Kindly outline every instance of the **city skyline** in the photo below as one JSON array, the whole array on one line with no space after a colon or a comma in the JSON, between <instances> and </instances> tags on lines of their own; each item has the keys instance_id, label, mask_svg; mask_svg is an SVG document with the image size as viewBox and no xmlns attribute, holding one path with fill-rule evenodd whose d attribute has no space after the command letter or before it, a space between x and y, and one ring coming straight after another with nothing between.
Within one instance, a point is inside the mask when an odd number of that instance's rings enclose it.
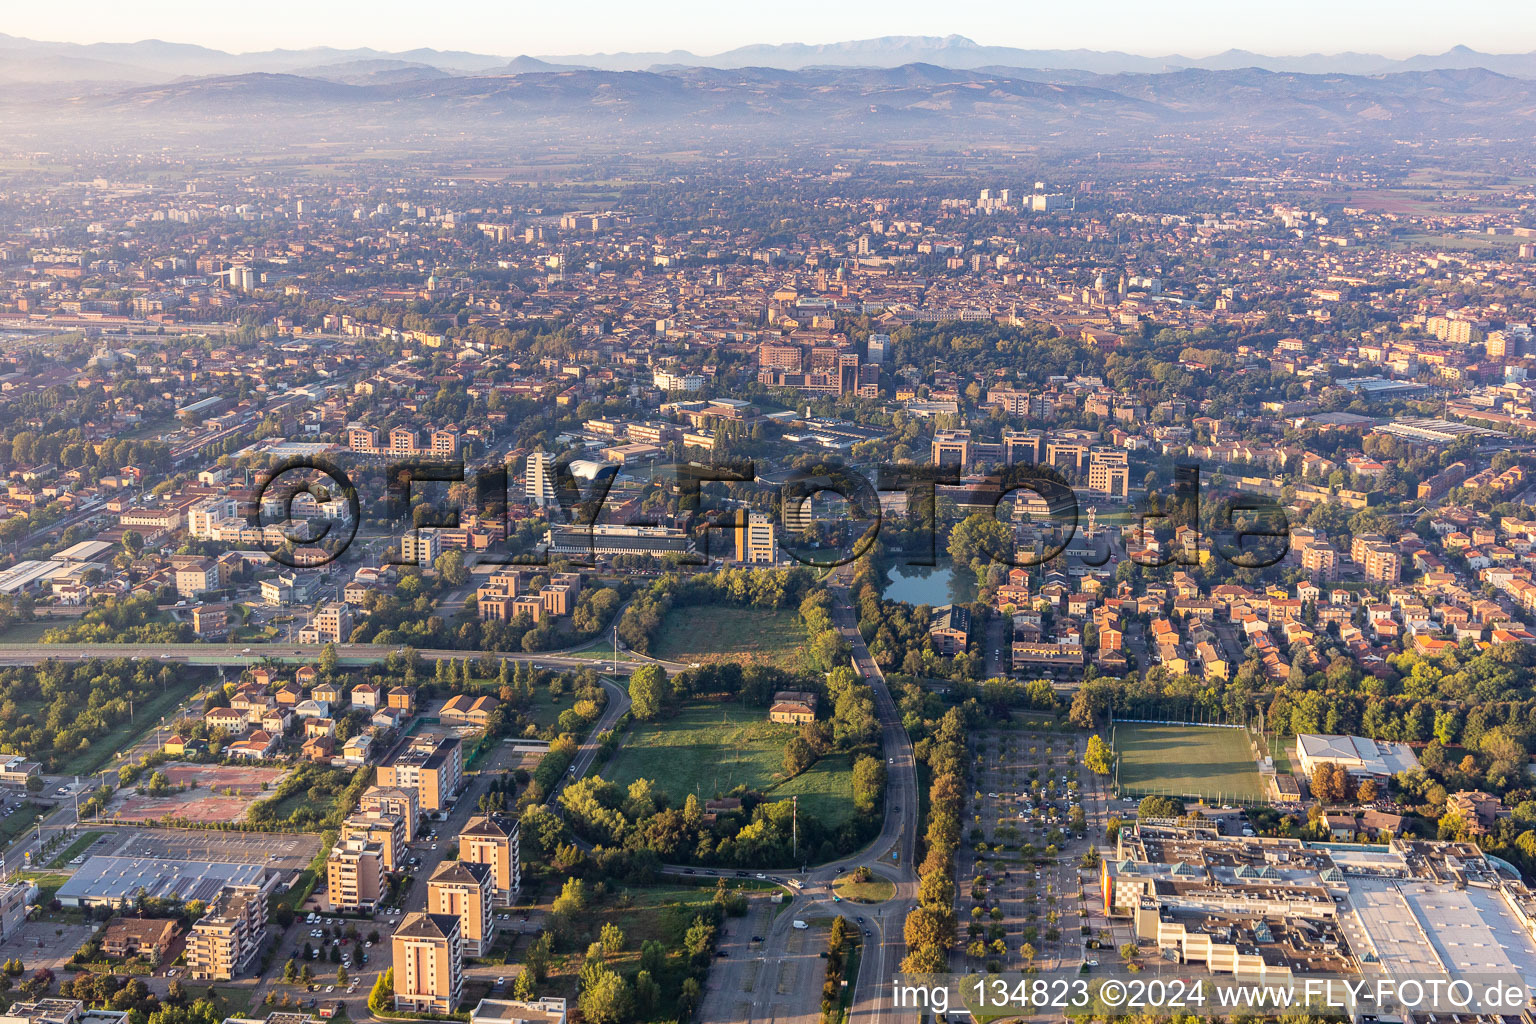
<instances>
[{"instance_id":1,"label":"city skyline","mask_svg":"<svg viewBox=\"0 0 1536 1024\"><path fill-rule=\"evenodd\" d=\"M174 0L151 9L78 1L11 12L4 27L9 36L64 43L127 43L153 39L243 53L270 49L347 48L464 50L502 55L565 56L618 52L685 51L704 57L742 46L794 44L821 45L886 36L965 36L984 46L1115 51L1154 57L1176 55L1197 59L1236 49L1277 57L1354 52L1396 57L1441 53L1459 45L1497 54L1536 51L1536 29L1511 30L1521 23L1521 6L1504 0L1467 9L1415 3L1409 9L1373 2L1337 5L1308 0L1281 15L1250 11L1238 15L1213 0L1187 0L1175 11L1150 20L1142 6L1116 0L1092 13L1036 11L1018 25L1000 24L995 6L970 0L938 9L906 0L875 9L856 5L833 11L799 2L775 9L772 18L721 12L700 0L678 0L643 11L602 0L578 21L533 10L515 24L498 24L494 10L479 0L453 0L436 8L439 16L429 25L419 25L412 8L393 0L363 8L336 4L320 10L289 0L274 0L263 22L233 21L221 9Z\"/></svg>"},{"instance_id":2,"label":"city skyline","mask_svg":"<svg viewBox=\"0 0 1536 1024\"><path fill-rule=\"evenodd\" d=\"M0 164L0 1024L314 1024L411 1019L446 1024L875 1024L1084 1013L1131 1024L1207 1006L1272 1015L1319 1002L1360 1019L1536 1021L1536 25L1510 2L1458 8L1364 2L1228 12L1213 2L1010 10L974 2L740 13L691 1L579 8L264 3L242 9L61 0L0 22L7 143Z\"/></svg>"}]
</instances>

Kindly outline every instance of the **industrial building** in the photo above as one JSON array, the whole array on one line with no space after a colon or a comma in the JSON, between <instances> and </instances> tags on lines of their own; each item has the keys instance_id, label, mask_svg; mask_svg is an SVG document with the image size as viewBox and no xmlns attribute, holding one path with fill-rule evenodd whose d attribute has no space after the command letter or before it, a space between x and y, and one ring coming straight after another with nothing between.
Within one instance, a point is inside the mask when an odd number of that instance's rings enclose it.
<instances>
[{"instance_id":1,"label":"industrial building","mask_svg":"<svg viewBox=\"0 0 1536 1024\"><path fill-rule=\"evenodd\" d=\"M1384 846L1309 843L1292 839L1221 837L1213 829L1144 822L1120 832L1115 857L1101 864L1101 894L1106 914L1130 921L1138 940L1155 944L1163 956L1182 963L1203 965L1212 973L1285 980L1333 974L1396 978L1473 974L1518 977L1536 992L1536 896L1509 865L1484 855L1475 845L1397 839Z\"/></svg>"},{"instance_id":2,"label":"industrial building","mask_svg":"<svg viewBox=\"0 0 1536 1024\"><path fill-rule=\"evenodd\" d=\"M136 858L92 856L58 890L57 897L64 906L119 908L133 902L141 889L150 898L214 901L225 887L267 887L266 868L258 864L168 860L157 858Z\"/></svg>"},{"instance_id":3,"label":"industrial building","mask_svg":"<svg viewBox=\"0 0 1536 1024\"><path fill-rule=\"evenodd\" d=\"M1373 740L1357 736L1298 734L1296 741L1297 759L1304 773L1309 776L1317 765L1341 765L1350 774L1357 777L1389 778L1397 773L1418 767L1418 759L1407 743Z\"/></svg>"}]
</instances>

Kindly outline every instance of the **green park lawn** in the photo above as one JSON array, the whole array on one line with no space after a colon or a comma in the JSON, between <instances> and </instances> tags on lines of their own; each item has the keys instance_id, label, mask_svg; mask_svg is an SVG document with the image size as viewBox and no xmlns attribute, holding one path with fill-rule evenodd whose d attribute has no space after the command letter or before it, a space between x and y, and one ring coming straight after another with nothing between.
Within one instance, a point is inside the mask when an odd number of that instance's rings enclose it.
<instances>
[{"instance_id":1,"label":"green park lawn","mask_svg":"<svg viewBox=\"0 0 1536 1024\"><path fill-rule=\"evenodd\" d=\"M638 778L648 778L679 805L689 792L707 800L743 784L765 790L781 777L783 748L795 731L793 726L768 722L764 710L748 708L739 703L710 702L687 705L668 717L650 722L637 722L602 775L623 787Z\"/></svg>"},{"instance_id":2,"label":"green park lawn","mask_svg":"<svg viewBox=\"0 0 1536 1024\"><path fill-rule=\"evenodd\" d=\"M851 761L844 755L830 755L791 780L782 779L783 747L796 732L795 726L766 721L766 712L729 701L689 704L664 720L637 722L601 776L625 788L637 778L648 778L678 806L692 792L704 801L743 785L766 792L771 799L799 798L801 809L833 828L853 815Z\"/></svg>"},{"instance_id":3,"label":"green park lawn","mask_svg":"<svg viewBox=\"0 0 1536 1024\"><path fill-rule=\"evenodd\" d=\"M754 661L784 664L805 640L805 630L797 610L745 608L704 605L692 605L671 609L652 642L650 653L660 659L683 662L728 658L745 662Z\"/></svg>"},{"instance_id":4,"label":"green park lawn","mask_svg":"<svg viewBox=\"0 0 1536 1024\"><path fill-rule=\"evenodd\" d=\"M776 786L767 793L771 799L786 799L792 796L798 797L799 809L812 815L829 828L836 828L854 816L851 759L845 754L830 754L821 758L810 768L795 777Z\"/></svg>"}]
</instances>

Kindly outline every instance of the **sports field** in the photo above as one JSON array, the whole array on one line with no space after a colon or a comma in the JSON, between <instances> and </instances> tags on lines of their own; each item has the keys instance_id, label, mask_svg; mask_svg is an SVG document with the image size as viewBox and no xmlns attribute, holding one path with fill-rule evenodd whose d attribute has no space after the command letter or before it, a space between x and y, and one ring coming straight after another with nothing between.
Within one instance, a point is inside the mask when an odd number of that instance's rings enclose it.
<instances>
[{"instance_id":1,"label":"sports field","mask_svg":"<svg viewBox=\"0 0 1536 1024\"><path fill-rule=\"evenodd\" d=\"M1144 795L1197 796L1213 800L1259 801L1265 799L1262 783L1245 730L1230 728L1117 723L1114 740L1119 758L1119 780L1121 793L1126 796Z\"/></svg>"}]
</instances>

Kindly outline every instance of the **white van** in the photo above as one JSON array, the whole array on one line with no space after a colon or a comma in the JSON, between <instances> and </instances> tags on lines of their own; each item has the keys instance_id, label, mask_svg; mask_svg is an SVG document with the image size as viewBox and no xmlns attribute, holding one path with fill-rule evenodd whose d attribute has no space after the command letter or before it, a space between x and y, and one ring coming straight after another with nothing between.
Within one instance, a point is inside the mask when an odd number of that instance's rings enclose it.
<instances>
[{"instance_id":1,"label":"white van","mask_svg":"<svg viewBox=\"0 0 1536 1024\"><path fill-rule=\"evenodd\" d=\"M803 920L797 919L792 922L793 929L801 930L808 929L808 924Z\"/></svg>"}]
</instances>

